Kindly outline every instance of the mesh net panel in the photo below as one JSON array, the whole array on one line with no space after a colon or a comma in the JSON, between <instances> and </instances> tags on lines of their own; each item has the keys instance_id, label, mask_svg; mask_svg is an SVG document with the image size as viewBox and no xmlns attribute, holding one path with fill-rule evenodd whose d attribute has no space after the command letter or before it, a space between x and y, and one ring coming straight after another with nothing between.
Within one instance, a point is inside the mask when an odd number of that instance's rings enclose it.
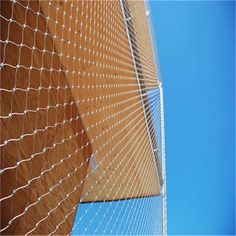
<instances>
[{"instance_id":1,"label":"mesh net panel","mask_svg":"<svg viewBox=\"0 0 236 236\"><path fill-rule=\"evenodd\" d=\"M1 99L1 170L0 174L1 182L1 233L6 234L69 234L74 233L91 234L95 233L118 234L165 234L165 181L163 117L163 104L160 79L155 64L144 3L128 1L9 1L1 1L1 24L1 83L0 87Z\"/></svg>"}]
</instances>

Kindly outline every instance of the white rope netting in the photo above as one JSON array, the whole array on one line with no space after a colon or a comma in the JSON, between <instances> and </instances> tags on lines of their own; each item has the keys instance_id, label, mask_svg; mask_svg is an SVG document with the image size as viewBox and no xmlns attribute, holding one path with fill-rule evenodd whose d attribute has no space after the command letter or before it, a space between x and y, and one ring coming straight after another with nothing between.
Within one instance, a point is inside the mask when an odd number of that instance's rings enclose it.
<instances>
[{"instance_id":1,"label":"white rope netting","mask_svg":"<svg viewBox=\"0 0 236 236\"><path fill-rule=\"evenodd\" d=\"M143 4L125 1L22 1L10 0L1 2L0 18L1 22L1 83L0 87L1 99L1 169L0 173L1 183L1 234L7 234L141 234L166 234L166 207L164 125L162 88L150 43L146 12Z\"/></svg>"}]
</instances>

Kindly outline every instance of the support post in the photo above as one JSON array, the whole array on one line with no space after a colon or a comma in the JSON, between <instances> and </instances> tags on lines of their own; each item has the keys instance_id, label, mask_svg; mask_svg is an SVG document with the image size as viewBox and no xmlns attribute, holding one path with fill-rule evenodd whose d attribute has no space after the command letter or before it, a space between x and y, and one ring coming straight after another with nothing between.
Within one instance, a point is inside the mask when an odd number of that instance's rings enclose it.
<instances>
[{"instance_id":1,"label":"support post","mask_svg":"<svg viewBox=\"0 0 236 236\"><path fill-rule=\"evenodd\" d=\"M163 90L162 83L161 81L159 85L160 93L160 99L161 117L161 138L162 154L161 152L162 160L162 175L163 180L162 193L163 200L162 201L162 218L163 216L162 222L163 226L162 224L163 235L167 235L167 211L166 192L166 172L165 153L165 139L164 120L164 111L163 94Z\"/></svg>"}]
</instances>

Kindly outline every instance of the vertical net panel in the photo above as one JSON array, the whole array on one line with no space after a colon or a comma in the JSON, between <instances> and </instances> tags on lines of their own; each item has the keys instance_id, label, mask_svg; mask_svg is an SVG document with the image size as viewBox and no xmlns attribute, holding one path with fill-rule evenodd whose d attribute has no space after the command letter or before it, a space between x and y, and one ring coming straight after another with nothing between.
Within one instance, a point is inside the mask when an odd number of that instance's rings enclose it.
<instances>
[{"instance_id":1,"label":"vertical net panel","mask_svg":"<svg viewBox=\"0 0 236 236\"><path fill-rule=\"evenodd\" d=\"M1 169L0 173L1 183L1 233L6 234L133 234L163 234L163 199L162 195L163 183L163 137L162 102L159 82L149 36L144 2L114 1L23 1L10 0L1 2L0 18L1 22L1 83L0 87L1 99Z\"/></svg>"}]
</instances>

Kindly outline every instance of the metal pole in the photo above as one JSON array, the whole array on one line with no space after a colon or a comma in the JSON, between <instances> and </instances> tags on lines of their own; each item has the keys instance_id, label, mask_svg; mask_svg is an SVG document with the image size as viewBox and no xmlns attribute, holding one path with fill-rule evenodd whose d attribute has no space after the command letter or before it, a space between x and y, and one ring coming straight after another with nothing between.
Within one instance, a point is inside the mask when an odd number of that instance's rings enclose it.
<instances>
[{"instance_id":1,"label":"metal pole","mask_svg":"<svg viewBox=\"0 0 236 236\"><path fill-rule=\"evenodd\" d=\"M165 139L164 120L164 111L163 94L163 90L162 83L159 84L160 92L160 99L161 117L161 136L162 154L162 171L163 179L162 194L163 198L162 203L162 212L163 218L162 222L163 226L162 227L163 231L163 235L167 235L167 211L166 192L166 172L165 153Z\"/></svg>"}]
</instances>

